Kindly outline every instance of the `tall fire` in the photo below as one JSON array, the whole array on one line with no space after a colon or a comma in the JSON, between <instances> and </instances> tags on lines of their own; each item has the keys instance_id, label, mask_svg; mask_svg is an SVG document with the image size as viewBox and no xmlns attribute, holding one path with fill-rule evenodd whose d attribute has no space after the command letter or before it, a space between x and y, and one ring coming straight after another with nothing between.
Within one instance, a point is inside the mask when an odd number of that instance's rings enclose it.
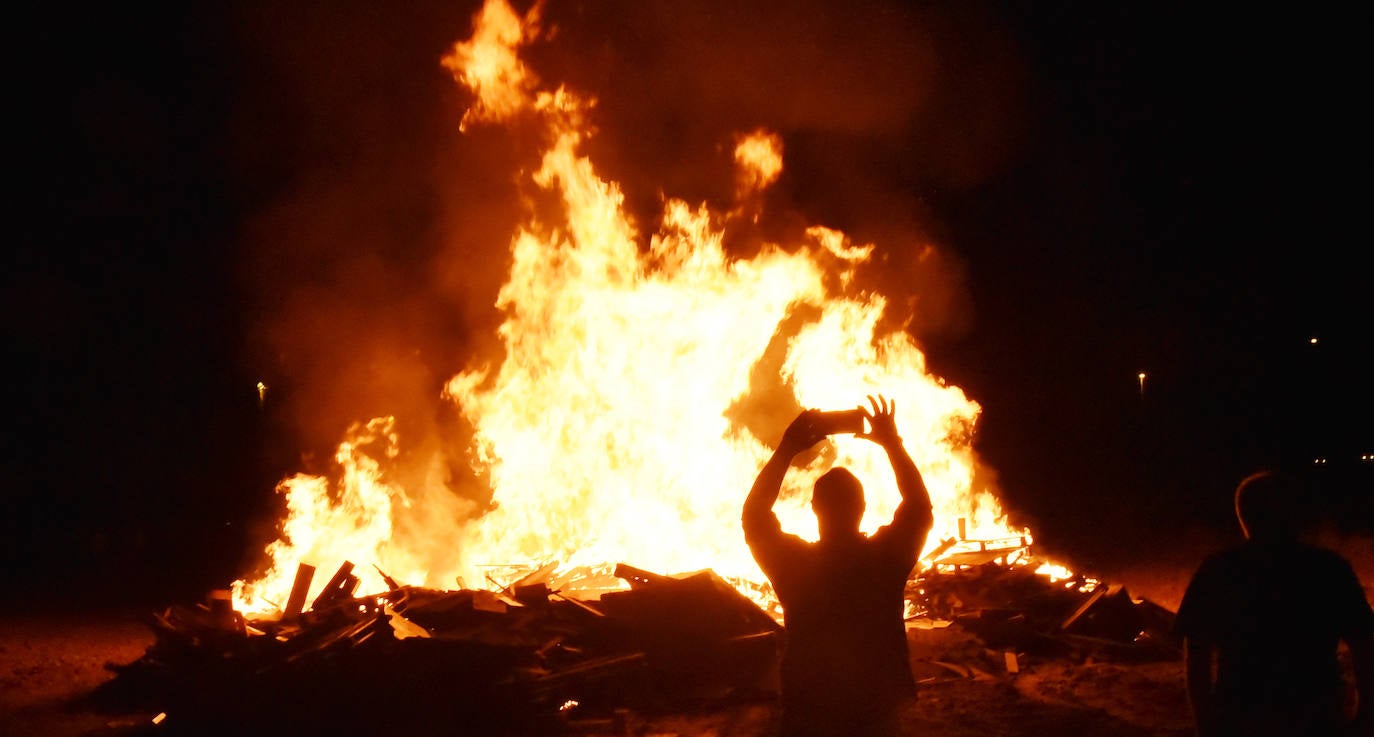
<instances>
[{"instance_id":1,"label":"tall fire","mask_svg":"<svg viewBox=\"0 0 1374 737\"><path fill-rule=\"evenodd\" d=\"M783 427L801 407L843 410L878 392L895 399L899 428L935 499L936 524L926 555L948 538L1028 537L1026 530L1010 529L992 490L975 486L973 432L981 408L960 389L927 372L924 355L907 332L879 327L901 322L893 302L861 285L857 272L875 250L834 229L814 224L800 242L759 244L746 256L726 251L727 228L759 216L763 192L781 176L785 151L780 137L765 130L742 131L731 144L736 183L734 206L719 209L667 197L652 233L628 215L620 185L603 177L582 149L595 132L596 101L581 91L543 84L521 58L522 49L544 37L538 7L522 16L501 0L489 0L474 19L473 36L456 44L441 62L474 99L458 127L537 125L543 153L537 170L522 176L532 204L510 238L511 269L498 298L503 357L462 367L442 390L474 431L469 468L490 490L490 503L462 500L426 506L447 493L438 474L430 486L404 486L389 470L405 441L389 417L358 424L338 446L336 474L297 475L279 482L288 510L265 572L234 584L234 607L243 613L269 613L286 603L299 563L328 568L354 561L361 591L386 591L390 580L440 588L501 586L522 569L554 566L565 590L604 585L602 569L620 561L666 573L710 569L756 595L763 579L743 541L739 523L741 501ZM785 527L809 538L816 534L808 503L812 481L834 464L849 466L865 483L869 502L863 528L870 531L889 520L899 497L882 451L860 439L837 435L803 467L793 469L778 510Z\"/></svg>"}]
</instances>

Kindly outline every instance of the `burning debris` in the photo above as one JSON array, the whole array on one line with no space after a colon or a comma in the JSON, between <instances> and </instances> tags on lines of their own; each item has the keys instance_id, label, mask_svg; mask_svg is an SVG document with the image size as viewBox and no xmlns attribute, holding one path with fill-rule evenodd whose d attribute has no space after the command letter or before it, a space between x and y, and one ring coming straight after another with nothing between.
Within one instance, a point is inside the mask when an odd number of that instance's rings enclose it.
<instances>
[{"instance_id":1,"label":"burning debris","mask_svg":"<svg viewBox=\"0 0 1374 737\"><path fill-rule=\"evenodd\" d=\"M157 639L140 660L119 667L105 694L126 707L158 714L159 733L191 734L412 732L442 728L487 734L630 734L629 721L641 716L712 708L743 702L771 703L777 696L778 660L785 643L775 602L761 605L711 570L670 577L620 563L613 570L535 566L495 588L443 590L397 584L379 594L355 596L354 564L344 561L307 608L302 597L316 570L299 566L291 601L274 617L251 617L234 610L228 591L213 591L202 604L169 607L150 618ZM915 663L924 680L1015 676L1049 659L1169 660L1180 653L1170 633L1173 613L1113 585L1079 575L1055 576L1035 565L1030 545L1021 539L951 540L942 542L940 557L924 562L907 585L907 629L913 641L939 630L957 629L976 640L980 646Z\"/></svg>"},{"instance_id":2,"label":"burning debris","mask_svg":"<svg viewBox=\"0 0 1374 737\"><path fill-rule=\"evenodd\" d=\"M629 710L679 709L723 699L764 698L773 693L781 628L775 620L710 570L671 578L620 564L613 575L629 588L605 592L590 601L561 593L550 565L535 570L500 589L439 590L401 585L378 595L352 596L352 564L345 562L309 608L296 613L291 606L278 618L248 619L233 609L227 592L213 592L202 605L169 607L151 618L156 640L142 659L118 668L110 695L163 716L161 729L183 734L340 733L420 729L433 724L485 734L560 733L606 722ZM307 582L314 569L302 565L298 580Z\"/></svg>"},{"instance_id":3,"label":"burning debris","mask_svg":"<svg viewBox=\"0 0 1374 737\"><path fill-rule=\"evenodd\" d=\"M1121 585L1074 573L1050 563L1037 564L1032 558L1031 547L1019 539L969 541L950 538L941 544L948 551L907 583L908 627L931 628L956 625L977 637L988 648L1019 656L1080 659L1167 660L1179 657L1181 645L1172 633L1173 612L1149 600L1134 597ZM1006 660L1008 672L1015 673L1014 660Z\"/></svg>"}]
</instances>

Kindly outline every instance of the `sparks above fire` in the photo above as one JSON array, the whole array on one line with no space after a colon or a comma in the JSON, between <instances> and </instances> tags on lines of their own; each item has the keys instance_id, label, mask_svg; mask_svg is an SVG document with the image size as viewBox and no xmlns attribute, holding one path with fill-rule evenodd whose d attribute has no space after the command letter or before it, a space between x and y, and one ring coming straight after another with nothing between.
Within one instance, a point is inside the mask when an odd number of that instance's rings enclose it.
<instances>
[{"instance_id":1,"label":"sparks above fire","mask_svg":"<svg viewBox=\"0 0 1374 737\"><path fill-rule=\"evenodd\" d=\"M991 489L975 488L972 434L981 408L962 391L927 372L923 354L906 331L883 332L879 325L904 322L884 295L863 289L859 272L877 246L853 243L845 234L817 223L796 243L757 243L745 257L726 250L727 226L759 216L763 193L784 171L782 137L765 130L741 131L725 150L736 168L735 203L722 209L666 197L653 233L627 216L620 185L603 177L582 149L593 134L596 101L584 92L542 82L521 59L521 50L544 39L538 7L522 17L502 0L490 0L474 19L474 31L441 61L473 99L457 130L518 124L540 129L541 163L521 181L538 202L557 201L555 217L545 205L511 225L509 275L499 294L501 357L458 368L442 392L474 430L467 470L490 491L490 501L458 498L438 469L422 482L390 472L406 441L386 416L358 424L337 448L337 471L328 477L299 474L279 483L288 510L265 572L235 583L235 609L258 614L282 609L300 563L328 569L353 560L362 591L387 591L386 579L436 588L502 586L519 567L556 567L566 590L594 589L618 560L665 573L712 569L743 588L764 580L744 543L739 521L742 501L781 430L800 408L844 409L857 406L866 394L882 393L896 400L898 425L934 499L936 522L927 556L948 539L1029 538L1027 531L1010 529ZM814 540L808 493L816 477L835 464L847 465L864 481L868 497L867 532L888 521L899 499L887 460L872 443L838 435L804 468L793 468L776 511L786 528Z\"/></svg>"}]
</instances>

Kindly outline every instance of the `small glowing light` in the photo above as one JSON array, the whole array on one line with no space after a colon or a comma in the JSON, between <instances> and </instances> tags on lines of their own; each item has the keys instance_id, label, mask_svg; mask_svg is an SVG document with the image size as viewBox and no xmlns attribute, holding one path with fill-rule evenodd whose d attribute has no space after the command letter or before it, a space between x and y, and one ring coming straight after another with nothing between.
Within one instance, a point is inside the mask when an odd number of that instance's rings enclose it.
<instances>
[{"instance_id":1,"label":"small glowing light","mask_svg":"<svg viewBox=\"0 0 1374 737\"><path fill-rule=\"evenodd\" d=\"M1327 463L1327 459L1318 457L1320 458L1314 458L1313 463L1315 465L1324 465Z\"/></svg>"},{"instance_id":2,"label":"small glowing light","mask_svg":"<svg viewBox=\"0 0 1374 737\"><path fill-rule=\"evenodd\" d=\"M155 725L161 724L165 720L167 716L165 712L161 712L154 716L151 721Z\"/></svg>"},{"instance_id":3,"label":"small glowing light","mask_svg":"<svg viewBox=\"0 0 1374 737\"><path fill-rule=\"evenodd\" d=\"M1146 377L1146 372L1140 371L1137 376L1139 382L1140 392L1142 399L1144 394L1144 384Z\"/></svg>"},{"instance_id":4,"label":"small glowing light","mask_svg":"<svg viewBox=\"0 0 1374 737\"><path fill-rule=\"evenodd\" d=\"M1035 572L1036 574L1048 577L1052 583L1057 582L1061 580L1073 578L1074 574L1067 568L1061 565L1047 562L1038 567Z\"/></svg>"},{"instance_id":5,"label":"small glowing light","mask_svg":"<svg viewBox=\"0 0 1374 737\"><path fill-rule=\"evenodd\" d=\"M579 702L575 700L569 699L562 704L559 709L562 713L570 710L578 706Z\"/></svg>"},{"instance_id":6,"label":"small glowing light","mask_svg":"<svg viewBox=\"0 0 1374 737\"><path fill-rule=\"evenodd\" d=\"M1309 338L1309 344L1312 345L1317 345L1319 341L1317 336L1313 336Z\"/></svg>"},{"instance_id":7,"label":"small glowing light","mask_svg":"<svg viewBox=\"0 0 1374 737\"><path fill-rule=\"evenodd\" d=\"M268 387L264 382L260 381L256 385L260 408L265 403L265 397Z\"/></svg>"}]
</instances>

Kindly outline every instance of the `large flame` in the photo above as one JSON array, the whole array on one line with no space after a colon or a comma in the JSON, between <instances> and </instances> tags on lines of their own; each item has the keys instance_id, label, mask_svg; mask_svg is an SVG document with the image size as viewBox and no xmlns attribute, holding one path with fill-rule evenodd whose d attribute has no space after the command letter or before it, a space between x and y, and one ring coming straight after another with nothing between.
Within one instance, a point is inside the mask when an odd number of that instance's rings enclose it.
<instances>
[{"instance_id":1,"label":"large flame","mask_svg":"<svg viewBox=\"0 0 1374 737\"><path fill-rule=\"evenodd\" d=\"M888 300L858 287L855 274L874 249L830 228L812 226L801 243L763 244L749 258L727 254L723 232L738 218L757 217L759 193L779 177L784 163L781 138L763 129L744 133L735 140L737 206L725 212L668 198L657 230L646 237L624 211L622 192L581 153L593 101L567 89L544 90L519 58L519 48L539 38L538 7L522 18L502 0L489 0L475 18L472 39L456 44L443 63L475 97L462 126L533 120L547 133L541 164L526 183L562 201L558 219L531 214L513 230L511 274L498 296L504 357L494 365L475 365L453 376L443 392L473 427L472 470L488 483L492 501L479 516L454 505L400 518L401 511L438 496L434 488L404 489L388 477L388 460L401 442L386 417L358 426L338 449L338 479L298 475L280 483L289 508L282 539L268 547L272 568L254 581L235 584L237 608L265 612L285 602L298 562L325 567L355 561L362 589L385 590L377 568L406 583L444 587L492 582L491 566L556 564L565 570L622 561L664 573L710 568L735 581L763 581L742 537L739 521L743 499L781 429L799 408L847 409L878 392L896 400L898 427L933 496L937 524L929 545L954 535L960 518L969 537L1011 535L993 494L974 487L972 433L980 407L959 389L928 373L923 355L907 333L879 330ZM890 520L899 498L885 453L868 441L839 435L790 474L777 510L786 528L814 540L816 522L808 507L810 484L831 465L846 465L865 481L868 502L863 528L870 531Z\"/></svg>"}]
</instances>

